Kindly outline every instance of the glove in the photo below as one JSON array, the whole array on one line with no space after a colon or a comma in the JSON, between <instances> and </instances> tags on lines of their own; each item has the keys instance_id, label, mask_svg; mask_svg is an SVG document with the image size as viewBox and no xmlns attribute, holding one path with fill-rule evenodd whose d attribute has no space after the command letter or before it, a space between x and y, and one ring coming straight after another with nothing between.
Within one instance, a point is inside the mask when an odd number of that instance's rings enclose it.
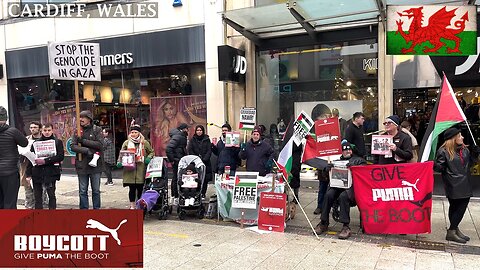
<instances>
[{"instance_id":1,"label":"glove","mask_svg":"<svg viewBox=\"0 0 480 270\"><path fill-rule=\"evenodd\" d=\"M267 172L270 172L273 166L273 160L271 159L269 160L268 160L265 167L266 167Z\"/></svg>"},{"instance_id":2,"label":"glove","mask_svg":"<svg viewBox=\"0 0 480 270\"><path fill-rule=\"evenodd\" d=\"M36 158L38 159L35 159L35 163L38 165L44 165L45 164L45 160L40 158Z\"/></svg>"},{"instance_id":3,"label":"glove","mask_svg":"<svg viewBox=\"0 0 480 270\"><path fill-rule=\"evenodd\" d=\"M145 159L145 164L148 165L150 163L151 159L152 158L148 157L146 158Z\"/></svg>"},{"instance_id":4,"label":"glove","mask_svg":"<svg viewBox=\"0 0 480 270\"><path fill-rule=\"evenodd\" d=\"M122 168L123 166L121 162L118 162L116 165L117 168Z\"/></svg>"}]
</instances>

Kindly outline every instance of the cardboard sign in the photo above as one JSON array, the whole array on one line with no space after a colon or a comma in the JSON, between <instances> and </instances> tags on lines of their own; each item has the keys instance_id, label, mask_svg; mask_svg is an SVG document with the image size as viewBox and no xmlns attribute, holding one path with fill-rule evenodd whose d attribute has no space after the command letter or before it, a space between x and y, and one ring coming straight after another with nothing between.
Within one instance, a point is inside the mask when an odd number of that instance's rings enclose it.
<instances>
[{"instance_id":1,"label":"cardboard sign","mask_svg":"<svg viewBox=\"0 0 480 270\"><path fill-rule=\"evenodd\" d=\"M120 160L122 164L123 167L127 169L134 169L135 167L135 153L131 151L127 150L121 150L119 154Z\"/></svg>"},{"instance_id":2,"label":"cardboard sign","mask_svg":"<svg viewBox=\"0 0 480 270\"><path fill-rule=\"evenodd\" d=\"M162 157L153 157L153 158L148 165L146 170L146 174L145 178L161 177L163 176L163 172L164 158Z\"/></svg>"},{"instance_id":3,"label":"cardboard sign","mask_svg":"<svg viewBox=\"0 0 480 270\"><path fill-rule=\"evenodd\" d=\"M258 218L258 228L262 230L281 232L284 232L285 224L286 197L285 193L264 192L260 194L260 204Z\"/></svg>"},{"instance_id":4,"label":"cardboard sign","mask_svg":"<svg viewBox=\"0 0 480 270\"><path fill-rule=\"evenodd\" d=\"M36 141L33 143L33 147L35 152L36 158L47 158L52 157L57 155L56 149L55 140L46 140L44 141Z\"/></svg>"},{"instance_id":5,"label":"cardboard sign","mask_svg":"<svg viewBox=\"0 0 480 270\"><path fill-rule=\"evenodd\" d=\"M225 141L225 147L240 147L240 133L238 132L226 132Z\"/></svg>"},{"instance_id":6,"label":"cardboard sign","mask_svg":"<svg viewBox=\"0 0 480 270\"><path fill-rule=\"evenodd\" d=\"M240 111L239 129L244 130L253 130L255 126L256 120L256 108L250 107L245 107L247 108L242 108Z\"/></svg>"},{"instance_id":7,"label":"cardboard sign","mask_svg":"<svg viewBox=\"0 0 480 270\"><path fill-rule=\"evenodd\" d=\"M352 186L352 179L351 172L347 167L348 161L346 160L341 160L337 161L333 161L332 163L334 166L330 169L329 173L330 181L330 185L331 187L348 189Z\"/></svg>"},{"instance_id":8,"label":"cardboard sign","mask_svg":"<svg viewBox=\"0 0 480 270\"><path fill-rule=\"evenodd\" d=\"M389 149L389 145L394 143L393 142L393 137L389 135L372 135L371 152L371 154L376 154L380 155L391 156L392 154L391 150Z\"/></svg>"},{"instance_id":9,"label":"cardboard sign","mask_svg":"<svg viewBox=\"0 0 480 270\"><path fill-rule=\"evenodd\" d=\"M64 42L58 43L48 42L48 54L50 79L65 80L99 81L101 81L100 58L100 48L98 43L80 43Z\"/></svg>"},{"instance_id":10,"label":"cardboard sign","mask_svg":"<svg viewBox=\"0 0 480 270\"><path fill-rule=\"evenodd\" d=\"M328 118L316 120L315 122L316 144L318 153L317 155L318 157L335 155L341 155L342 152L341 147L341 138L338 117L331 117L333 118Z\"/></svg>"},{"instance_id":11,"label":"cardboard sign","mask_svg":"<svg viewBox=\"0 0 480 270\"><path fill-rule=\"evenodd\" d=\"M257 187L259 172L236 172L235 179L235 184L233 192L232 205L233 208L256 209L257 205Z\"/></svg>"},{"instance_id":12,"label":"cardboard sign","mask_svg":"<svg viewBox=\"0 0 480 270\"><path fill-rule=\"evenodd\" d=\"M300 145L306 136L307 136L314 125L314 121L312 120L308 114L303 111L302 111L296 119L294 123L294 132L293 136L295 144L298 146Z\"/></svg>"}]
</instances>

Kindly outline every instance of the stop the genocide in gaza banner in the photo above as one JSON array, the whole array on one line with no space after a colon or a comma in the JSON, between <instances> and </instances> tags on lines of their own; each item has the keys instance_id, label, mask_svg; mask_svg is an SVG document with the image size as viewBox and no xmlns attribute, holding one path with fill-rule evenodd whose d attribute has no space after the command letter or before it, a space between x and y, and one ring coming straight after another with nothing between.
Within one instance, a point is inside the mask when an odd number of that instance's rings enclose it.
<instances>
[{"instance_id":1,"label":"stop the genocide in gaza banner","mask_svg":"<svg viewBox=\"0 0 480 270\"><path fill-rule=\"evenodd\" d=\"M139 210L0 210L0 267L13 268L24 268L45 267L52 268L63 267L101 268L106 267L110 268L115 267L135 268L143 267L143 213Z\"/></svg>"},{"instance_id":2,"label":"stop the genocide in gaza banner","mask_svg":"<svg viewBox=\"0 0 480 270\"><path fill-rule=\"evenodd\" d=\"M361 215L362 224L366 233L373 234L410 234L431 233L431 217L433 182L433 161L422 163L412 163L385 165L355 166L351 168L355 190L355 196Z\"/></svg>"}]
</instances>

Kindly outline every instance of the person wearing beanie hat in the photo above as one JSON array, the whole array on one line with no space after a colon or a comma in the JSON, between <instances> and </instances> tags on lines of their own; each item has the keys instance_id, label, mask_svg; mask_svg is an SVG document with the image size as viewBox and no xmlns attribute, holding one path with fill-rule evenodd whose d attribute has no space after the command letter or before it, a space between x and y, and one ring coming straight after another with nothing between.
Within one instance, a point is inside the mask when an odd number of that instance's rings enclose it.
<instances>
[{"instance_id":1,"label":"person wearing beanie hat","mask_svg":"<svg viewBox=\"0 0 480 270\"><path fill-rule=\"evenodd\" d=\"M248 144L242 143L241 145L240 158L246 160L246 171L258 172L260 176L264 176L269 173L273 164L274 153L273 149L269 143L265 143L261 138L261 133L262 131L260 127L256 126L252 132L251 139L246 143Z\"/></svg>"},{"instance_id":2,"label":"person wearing beanie hat","mask_svg":"<svg viewBox=\"0 0 480 270\"><path fill-rule=\"evenodd\" d=\"M442 179L444 183L445 193L449 203L448 218L449 216L450 226L447 231L446 240L464 244L471 239L462 233L458 227L463 218L469 203L470 198L473 194L470 178L471 172L471 167L477 162L480 151L480 146L474 146L471 153L463 141L463 138L459 129L453 127L448 129L444 133L444 137L445 141L439 149L437 153L434 165L434 170L442 173Z\"/></svg>"},{"instance_id":3,"label":"person wearing beanie hat","mask_svg":"<svg viewBox=\"0 0 480 270\"><path fill-rule=\"evenodd\" d=\"M126 151L134 153L135 167L133 168L123 168L123 187L129 187L129 191L128 195L130 204L130 209L135 209L137 200L141 199L144 184L146 167L154 156L154 151L149 141L142 135L140 125L135 124L130 127L130 132L127 140L122 144L121 151ZM122 156L119 155L117 163L117 167L120 168L123 166L122 161Z\"/></svg>"},{"instance_id":4,"label":"person wearing beanie hat","mask_svg":"<svg viewBox=\"0 0 480 270\"><path fill-rule=\"evenodd\" d=\"M75 166L79 182L79 209L89 209L88 186L91 185L92 193L92 199L93 209L101 209L100 181L101 175L104 170L103 166L104 162L103 151L104 147L103 142L103 137L101 128L93 124L93 116L91 112L87 110L80 112L80 118L81 136L75 131L71 139L71 149L76 153ZM97 155L98 159L96 163L90 163Z\"/></svg>"},{"instance_id":5,"label":"person wearing beanie hat","mask_svg":"<svg viewBox=\"0 0 480 270\"><path fill-rule=\"evenodd\" d=\"M412 141L409 135L401 131L400 123L400 119L397 115L393 115L386 118L383 124L386 130L387 131L381 135L388 135L393 137L393 142L389 146L391 153L390 155L374 155L374 160L375 164L389 164L404 163L408 162L412 159L413 155L413 150Z\"/></svg>"},{"instance_id":6,"label":"person wearing beanie hat","mask_svg":"<svg viewBox=\"0 0 480 270\"><path fill-rule=\"evenodd\" d=\"M218 174L225 174L225 167L229 166L230 170L230 175L235 175L238 162L239 162L239 155L240 147L226 147L225 142L226 132L232 132L231 124L226 123L222 125L222 135L218 139L216 144L212 142L212 151L217 157L217 166L215 170Z\"/></svg>"},{"instance_id":7,"label":"person wearing beanie hat","mask_svg":"<svg viewBox=\"0 0 480 270\"><path fill-rule=\"evenodd\" d=\"M173 175L171 185L171 192L173 201L172 204L174 205L178 205L178 196L179 198L177 182L178 184L178 165L181 158L188 154L187 147L188 125L185 123L180 123L177 128L171 129L169 134L171 138L167 145L166 149L166 153L168 160L172 165Z\"/></svg>"},{"instance_id":8,"label":"person wearing beanie hat","mask_svg":"<svg viewBox=\"0 0 480 270\"><path fill-rule=\"evenodd\" d=\"M20 186L20 182L18 165L19 157L18 146L25 147L28 145L28 140L19 130L6 124L8 118L7 109L0 105L0 147L1 151L0 158L0 182L0 209L17 209L17 204L18 194Z\"/></svg>"}]
</instances>

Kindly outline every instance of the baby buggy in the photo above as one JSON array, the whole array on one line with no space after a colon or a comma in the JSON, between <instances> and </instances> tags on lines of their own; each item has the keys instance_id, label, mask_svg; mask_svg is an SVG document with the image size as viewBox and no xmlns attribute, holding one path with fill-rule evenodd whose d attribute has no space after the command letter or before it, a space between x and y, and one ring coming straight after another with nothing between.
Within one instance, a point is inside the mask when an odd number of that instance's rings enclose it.
<instances>
[{"instance_id":1,"label":"baby buggy","mask_svg":"<svg viewBox=\"0 0 480 270\"><path fill-rule=\"evenodd\" d=\"M172 211L172 206L168 204L168 173L165 159L162 157L154 157L150 162L147 167L143 194L137 202L137 209L140 209L144 211L144 219L147 213L151 214L156 213L158 214L158 219L166 219Z\"/></svg>"},{"instance_id":2,"label":"baby buggy","mask_svg":"<svg viewBox=\"0 0 480 270\"><path fill-rule=\"evenodd\" d=\"M178 180L177 184L179 193L179 199L177 211L178 215L181 220L185 219L187 211L195 211L198 218L202 219L205 214L205 209L202 203L201 189L204 179L205 179L206 167L200 158L194 155L188 155L179 160L178 171ZM188 170L189 174L186 174Z\"/></svg>"}]
</instances>

